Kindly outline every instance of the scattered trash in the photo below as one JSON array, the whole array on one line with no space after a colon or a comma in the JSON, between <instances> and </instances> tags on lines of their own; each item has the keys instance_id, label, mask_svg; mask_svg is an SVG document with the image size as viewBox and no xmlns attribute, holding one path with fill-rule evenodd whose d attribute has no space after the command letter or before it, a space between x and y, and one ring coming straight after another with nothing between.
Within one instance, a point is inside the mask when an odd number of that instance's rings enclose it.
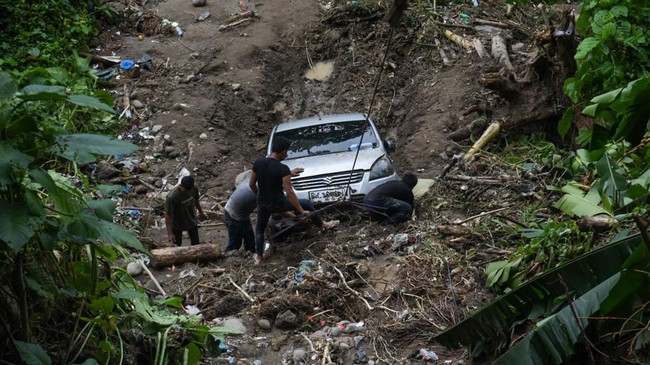
<instances>
[{"instance_id":1,"label":"scattered trash","mask_svg":"<svg viewBox=\"0 0 650 365\"><path fill-rule=\"evenodd\" d=\"M262 361L258 359L254 361L253 364L254 365L262 365Z\"/></svg>"},{"instance_id":2,"label":"scattered trash","mask_svg":"<svg viewBox=\"0 0 650 365\"><path fill-rule=\"evenodd\" d=\"M437 361L438 357L436 353L425 348L423 348L419 350L418 358L421 358L422 360L429 361Z\"/></svg>"},{"instance_id":3,"label":"scattered trash","mask_svg":"<svg viewBox=\"0 0 650 365\"><path fill-rule=\"evenodd\" d=\"M479 5L478 0L473 0L473 5L474 7L478 7Z\"/></svg>"},{"instance_id":4,"label":"scattered trash","mask_svg":"<svg viewBox=\"0 0 650 365\"><path fill-rule=\"evenodd\" d=\"M180 273L179 278L182 279L188 277L195 277L197 276L193 269L187 269L189 270L184 270Z\"/></svg>"},{"instance_id":5,"label":"scattered trash","mask_svg":"<svg viewBox=\"0 0 650 365\"><path fill-rule=\"evenodd\" d=\"M200 16L196 19L199 21L203 21L207 19L211 14L209 11L207 11L199 15Z\"/></svg>"},{"instance_id":6,"label":"scattered trash","mask_svg":"<svg viewBox=\"0 0 650 365\"><path fill-rule=\"evenodd\" d=\"M190 315L196 315L200 313L200 311L196 305L187 305L185 308L187 313Z\"/></svg>"},{"instance_id":7,"label":"scattered trash","mask_svg":"<svg viewBox=\"0 0 650 365\"><path fill-rule=\"evenodd\" d=\"M93 72L95 76L101 79L105 80L109 80L117 74L117 70L114 68L106 68L108 69L96 70Z\"/></svg>"},{"instance_id":8,"label":"scattered trash","mask_svg":"<svg viewBox=\"0 0 650 365\"><path fill-rule=\"evenodd\" d=\"M229 356L228 359L228 364L230 365L234 365L236 364L236 360L233 356Z\"/></svg>"},{"instance_id":9,"label":"scattered trash","mask_svg":"<svg viewBox=\"0 0 650 365\"><path fill-rule=\"evenodd\" d=\"M139 131L138 134L141 137L146 140L151 140L155 138L150 132L150 131L149 127L145 127Z\"/></svg>"},{"instance_id":10,"label":"scattered trash","mask_svg":"<svg viewBox=\"0 0 650 365\"><path fill-rule=\"evenodd\" d=\"M174 27L175 32L179 37L183 37L184 33L184 32L181 27L177 25L177 26Z\"/></svg>"},{"instance_id":11,"label":"scattered trash","mask_svg":"<svg viewBox=\"0 0 650 365\"><path fill-rule=\"evenodd\" d=\"M146 53L144 53L142 57L138 59L137 63L141 68L151 72L155 72L155 66L151 57L151 56Z\"/></svg>"},{"instance_id":12,"label":"scattered trash","mask_svg":"<svg viewBox=\"0 0 650 365\"><path fill-rule=\"evenodd\" d=\"M392 250L397 250L401 247L409 243L409 235L404 233L397 233L399 234L395 234L392 246L391 247Z\"/></svg>"},{"instance_id":13,"label":"scattered trash","mask_svg":"<svg viewBox=\"0 0 650 365\"><path fill-rule=\"evenodd\" d=\"M123 70L127 71L131 69L132 69L135 64L134 61L127 59L120 61L120 68Z\"/></svg>"}]
</instances>

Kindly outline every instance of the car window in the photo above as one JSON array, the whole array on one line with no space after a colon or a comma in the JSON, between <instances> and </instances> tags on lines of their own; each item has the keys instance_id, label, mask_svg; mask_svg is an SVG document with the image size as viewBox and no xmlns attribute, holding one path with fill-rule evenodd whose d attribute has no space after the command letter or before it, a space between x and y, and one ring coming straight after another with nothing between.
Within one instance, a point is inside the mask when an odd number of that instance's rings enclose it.
<instances>
[{"instance_id":1,"label":"car window","mask_svg":"<svg viewBox=\"0 0 650 365\"><path fill-rule=\"evenodd\" d=\"M289 150L287 159L292 159L310 156L342 152L351 151L355 151L361 141L361 149L376 148L379 146L378 141L369 123L364 120L359 121L355 121L332 123L328 123L282 131L275 134L277 136L283 136L293 141ZM360 140L363 134L363 141Z\"/></svg>"}]
</instances>

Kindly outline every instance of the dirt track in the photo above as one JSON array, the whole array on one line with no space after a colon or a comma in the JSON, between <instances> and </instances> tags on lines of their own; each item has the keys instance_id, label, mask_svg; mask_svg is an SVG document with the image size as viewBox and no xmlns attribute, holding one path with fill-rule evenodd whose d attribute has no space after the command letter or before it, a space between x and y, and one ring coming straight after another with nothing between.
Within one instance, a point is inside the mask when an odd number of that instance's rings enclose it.
<instances>
[{"instance_id":1,"label":"dirt track","mask_svg":"<svg viewBox=\"0 0 650 365\"><path fill-rule=\"evenodd\" d=\"M138 222L144 229L142 240L151 248L167 246L162 213L164 182L173 182L183 167L194 173L203 194L202 202L210 217L201 228L202 242L225 246L226 236L221 210L233 187L235 176L248 168L264 150L269 131L274 124L319 113L370 112L385 136L397 140L397 150L392 156L400 173L417 170L419 178L432 178L438 175L451 156L465 147L452 144L445 136L469 121L461 110L477 102L497 102L477 84L482 73L497 68L492 60L480 60L453 45L444 46L454 64L445 67L435 48L417 39L419 34L406 26L394 29L385 64L381 64L391 36L389 25L379 19L383 14L337 14L315 1L275 0L267 3L208 0L206 7L194 8L191 1L171 0L143 5L132 2L131 9L115 2L125 16L125 23L102 34L102 51L133 59L149 53L156 66L155 72L143 71L138 79L125 75L116 82L118 92L126 86L133 99L142 103L129 123L137 130L158 125L162 128L152 140L140 141L148 168L137 176L145 187L123 199L122 205L145 208ZM482 268L469 264L462 256L465 249L441 244L435 240L435 221L423 219L437 216L431 206L445 200L448 219L457 214L456 203L440 186L417 207L422 219L390 230L381 229L353 210L333 209L327 214L343 221L339 231L322 236L307 227L279 244L271 260L255 268L250 257L231 256L208 264L188 264L156 273L166 292L187 296L187 303L199 307L207 320L238 316L246 327L246 335L231 342L238 358L261 359L264 364L281 364L283 359L291 359L294 350L312 345L325 346L327 336L311 337L319 329L333 329L340 321L364 322L364 330L338 336L331 351L334 363L347 364L361 356L355 349L354 336L365 334L365 343L357 348L379 363L415 364L419 348L434 349L443 360L464 360L465 354L454 354L429 342L430 337L491 297L483 287ZM135 27L141 10L178 23L184 31L182 39L171 32L146 33ZM321 272L301 287L291 283L292 276L304 259L314 259ZM287 309L298 316L295 328L262 330L256 322L263 318L272 322ZM311 64L334 61L334 71L326 82L307 80L304 76ZM257 17L229 30L219 31L232 15L255 9ZM396 235L406 234L416 243L407 250L392 250ZM255 298L251 304L231 283L234 282ZM460 8L443 8L451 16L458 16ZM146 287L155 289L145 276L139 278ZM199 22L197 17L208 10L211 16ZM314 350L322 354L323 346Z\"/></svg>"}]
</instances>

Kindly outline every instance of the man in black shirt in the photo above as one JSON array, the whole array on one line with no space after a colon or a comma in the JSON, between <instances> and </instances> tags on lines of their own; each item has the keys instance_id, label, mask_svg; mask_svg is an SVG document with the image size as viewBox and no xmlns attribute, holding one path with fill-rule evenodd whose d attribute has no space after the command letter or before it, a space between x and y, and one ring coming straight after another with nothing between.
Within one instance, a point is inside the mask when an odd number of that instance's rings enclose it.
<instances>
[{"instance_id":1,"label":"man in black shirt","mask_svg":"<svg viewBox=\"0 0 650 365\"><path fill-rule=\"evenodd\" d=\"M386 209L385 215L379 223L383 226L400 223L407 221L413 210L414 198L412 190L416 185L418 181L417 177L411 173L406 173L401 180L390 181L378 186L369 192L365 197L363 203L368 205Z\"/></svg>"},{"instance_id":2,"label":"man in black shirt","mask_svg":"<svg viewBox=\"0 0 650 365\"><path fill-rule=\"evenodd\" d=\"M254 260L257 265L261 262L264 251L264 233L270 217L274 213L293 211L297 214L304 215L315 209L310 200L299 200L296 195L291 182L292 171L280 161L286 159L292 141L280 136L273 139L271 157L263 157L255 161L252 171L249 184L251 189L257 196L257 217ZM310 217L316 225L324 229L334 228L340 222L334 221L324 222L318 213ZM300 173L304 169L294 169L296 173Z\"/></svg>"}]
</instances>

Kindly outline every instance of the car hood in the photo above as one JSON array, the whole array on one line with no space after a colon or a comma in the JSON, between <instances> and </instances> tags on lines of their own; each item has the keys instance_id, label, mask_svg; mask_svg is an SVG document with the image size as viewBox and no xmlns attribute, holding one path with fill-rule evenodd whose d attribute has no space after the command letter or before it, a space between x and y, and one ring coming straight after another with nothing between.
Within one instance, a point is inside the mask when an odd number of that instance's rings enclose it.
<instances>
[{"instance_id":1,"label":"car hood","mask_svg":"<svg viewBox=\"0 0 650 365\"><path fill-rule=\"evenodd\" d=\"M354 163L356 151L336 153L304 157L295 159L289 159L282 161L291 169L301 167L306 170L300 176L307 176L334 173L346 170L351 170L353 165L355 170L363 169L368 171L372 166L374 162L386 153L382 150L376 147L375 149L363 150L359 151L356 163Z\"/></svg>"}]
</instances>

